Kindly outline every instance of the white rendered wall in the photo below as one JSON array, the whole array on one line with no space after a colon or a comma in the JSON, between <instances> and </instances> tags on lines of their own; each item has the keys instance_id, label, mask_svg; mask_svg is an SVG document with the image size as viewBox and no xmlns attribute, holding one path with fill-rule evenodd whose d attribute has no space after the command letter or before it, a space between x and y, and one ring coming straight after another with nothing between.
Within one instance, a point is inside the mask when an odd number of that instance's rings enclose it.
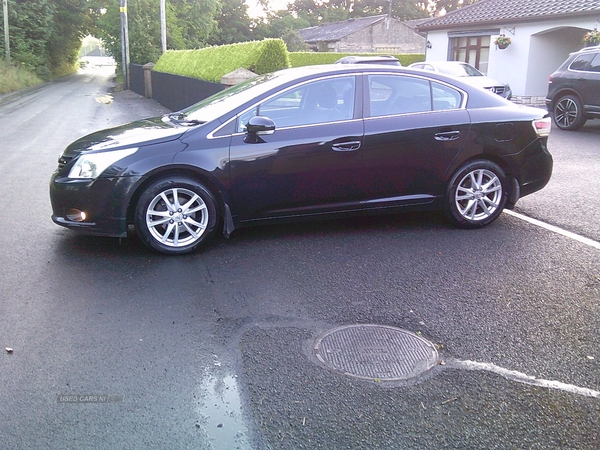
<instances>
[{"instance_id":1,"label":"white rendered wall","mask_svg":"<svg viewBox=\"0 0 600 450\"><path fill-rule=\"evenodd\" d=\"M588 18L582 18L552 21L544 21L525 23L509 23L493 26L487 25L466 27L459 31L472 31L486 29L500 28L502 33L511 38L512 42L510 46L503 50L498 49L492 44L496 36L491 37L491 43L488 71L487 76L509 83L515 97L545 97L547 91L549 75L557 69L567 57L569 53L580 49L583 36L586 32L599 25L594 15ZM448 30L429 32L427 38L432 47L426 51L426 60L447 60L449 53Z\"/></svg>"}]
</instances>

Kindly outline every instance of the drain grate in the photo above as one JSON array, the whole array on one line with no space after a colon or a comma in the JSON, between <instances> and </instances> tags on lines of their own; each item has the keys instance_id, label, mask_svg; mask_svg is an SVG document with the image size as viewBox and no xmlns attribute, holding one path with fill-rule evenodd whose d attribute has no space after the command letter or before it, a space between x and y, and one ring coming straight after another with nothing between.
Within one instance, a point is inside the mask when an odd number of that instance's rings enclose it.
<instances>
[{"instance_id":1,"label":"drain grate","mask_svg":"<svg viewBox=\"0 0 600 450\"><path fill-rule=\"evenodd\" d=\"M329 368L349 376L365 379L387 381L399 381L413 378L427 371L438 363L438 355L435 346L430 342L411 332L394 327L370 324L362 324L339 327L326 332L315 341L314 348L314 354L319 361Z\"/></svg>"}]
</instances>

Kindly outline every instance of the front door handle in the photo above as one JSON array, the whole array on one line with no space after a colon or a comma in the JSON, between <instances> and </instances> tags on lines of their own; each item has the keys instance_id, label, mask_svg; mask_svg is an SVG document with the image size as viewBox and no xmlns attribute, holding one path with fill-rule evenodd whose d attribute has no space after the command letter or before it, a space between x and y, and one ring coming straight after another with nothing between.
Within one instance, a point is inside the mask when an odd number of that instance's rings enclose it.
<instances>
[{"instance_id":1,"label":"front door handle","mask_svg":"<svg viewBox=\"0 0 600 450\"><path fill-rule=\"evenodd\" d=\"M348 142L344 142L336 144L333 144L332 147L334 151L341 151L346 152L358 150L361 146L361 142L359 141L352 141Z\"/></svg>"},{"instance_id":2,"label":"front door handle","mask_svg":"<svg viewBox=\"0 0 600 450\"><path fill-rule=\"evenodd\" d=\"M435 139L439 141L451 141L459 139L460 135L460 131L451 131L447 132L443 132L437 133L435 135Z\"/></svg>"}]
</instances>

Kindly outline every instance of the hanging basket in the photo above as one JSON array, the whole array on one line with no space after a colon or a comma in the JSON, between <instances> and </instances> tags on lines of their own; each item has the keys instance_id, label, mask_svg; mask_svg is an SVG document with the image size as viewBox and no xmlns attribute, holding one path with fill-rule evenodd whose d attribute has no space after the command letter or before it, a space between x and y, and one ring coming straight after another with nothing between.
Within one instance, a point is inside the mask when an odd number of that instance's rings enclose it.
<instances>
[{"instance_id":1,"label":"hanging basket","mask_svg":"<svg viewBox=\"0 0 600 450\"><path fill-rule=\"evenodd\" d=\"M495 39L494 44L500 49L506 49L511 43L511 38L507 37L503 34L501 34Z\"/></svg>"},{"instance_id":2,"label":"hanging basket","mask_svg":"<svg viewBox=\"0 0 600 450\"><path fill-rule=\"evenodd\" d=\"M600 43L600 31L598 31L596 27L594 30L590 31L584 35L583 42L583 43L586 47L599 45Z\"/></svg>"}]
</instances>

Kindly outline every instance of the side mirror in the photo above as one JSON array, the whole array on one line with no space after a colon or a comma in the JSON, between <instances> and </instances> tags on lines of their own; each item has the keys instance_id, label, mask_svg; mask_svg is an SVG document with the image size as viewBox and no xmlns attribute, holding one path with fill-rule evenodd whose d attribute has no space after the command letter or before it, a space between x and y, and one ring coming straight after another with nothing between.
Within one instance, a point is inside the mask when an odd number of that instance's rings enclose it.
<instances>
[{"instance_id":1,"label":"side mirror","mask_svg":"<svg viewBox=\"0 0 600 450\"><path fill-rule=\"evenodd\" d=\"M255 116L250 118L246 127L248 134L256 136L259 135L269 135L274 133L275 129L275 122L271 119L267 117L263 116Z\"/></svg>"}]
</instances>

